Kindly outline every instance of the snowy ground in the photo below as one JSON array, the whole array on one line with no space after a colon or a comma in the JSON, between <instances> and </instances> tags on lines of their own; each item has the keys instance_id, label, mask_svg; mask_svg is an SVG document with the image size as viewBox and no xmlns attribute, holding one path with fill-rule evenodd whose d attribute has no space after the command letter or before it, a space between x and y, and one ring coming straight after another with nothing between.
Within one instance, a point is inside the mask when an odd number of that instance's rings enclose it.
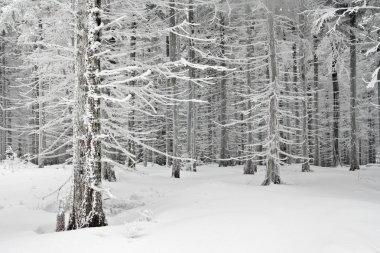
<instances>
[{"instance_id":1,"label":"snowy ground","mask_svg":"<svg viewBox=\"0 0 380 253\"><path fill-rule=\"evenodd\" d=\"M323 253L380 252L380 166L363 167L360 172L348 172L348 168L313 168L314 173L301 173L299 165L281 168L282 178L287 184L266 187L260 186L264 176L262 167L257 175L242 175L242 167L219 168L215 165L202 166L197 173L183 172L180 180L172 179L168 168L156 166L145 168L138 167L138 172L118 172L118 182L105 184L117 198L104 200L109 224L107 227L67 232L54 233L57 206L56 202L57 194L49 195L68 179L71 173L70 167L56 166L39 169L35 167L16 164L8 168L0 167L0 253L98 252L161 253L234 253L253 252L264 253L268 252L279 253ZM68 192L68 187L64 187L61 192L61 196Z\"/></svg>"}]
</instances>

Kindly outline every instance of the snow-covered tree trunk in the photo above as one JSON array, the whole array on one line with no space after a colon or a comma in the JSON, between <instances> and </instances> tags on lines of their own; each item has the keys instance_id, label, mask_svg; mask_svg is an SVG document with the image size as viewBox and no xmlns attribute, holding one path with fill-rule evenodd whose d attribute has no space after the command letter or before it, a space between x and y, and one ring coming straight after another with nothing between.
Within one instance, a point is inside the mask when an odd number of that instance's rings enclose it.
<instances>
[{"instance_id":1,"label":"snow-covered tree trunk","mask_svg":"<svg viewBox=\"0 0 380 253\"><path fill-rule=\"evenodd\" d=\"M294 43L292 49L293 51L292 56L293 60L292 73L292 80L295 94L296 93L298 93L298 89L299 75L298 65L297 52L297 43ZM299 102L296 100L294 100L292 110L296 118L295 120L294 118L294 126L298 129L300 124L299 109ZM294 145L294 146L290 145L291 150L290 154L294 155L299 156L298 151L298 147ZM300 143L300 135L299 130L295 130L294 133L294 138L296 143ZM290 158L291 162L298 162L297 159Z\"/></svg>"},{"instance_id":2,"label":"snow-covered tree trunk","mask_svg":"<svg viewBox=\"0 0 380 253\"><path fill-rule=\"evenodd\" d=\"M178 102L176 101L177 97L177 82L175 77L170 78L170 83L172 87L172 92L174 97L173 106L173 157L172 173L172 177L176 178L180 178L180 171L181 167L180 160L175 158L179 156L179 142L178 138L179 133L178 110ZM169 49L170 61L174 62L177 58L177 37L174 31L171 31L169 37ZM176 11L175 0L170 0L170 12L169 25L173 30L176 25Z\"/></svg>"},{"instance_id":3,"label":"snow-covered tree trunk","mask_svg":"<svg viewBox=\"0 0 380 253\"><path fill-rule=\"evenodd\" d=\"M306 35L306 31L305 26L306 26L304 14L302 13L300 14L301 36L301 46L300 50L302 54L300 61L300 65L301 83L303 92L302 109L302 155L304 159L302 166L302 172L310 172L309 155L309 150L308 146L309 142L308 125L308 97L307 92L306 69L306 59L305 61L306 54L305 43L303 40ZM303 1L301 1L301 12L305 10Z\"/></svg>"},{"instance_id":4,"label":"snow-covered tree trunk","mask_svg":"<svg viewBox=\"0 0 380 253\"><path fill-rule=\"evenodd\" d=\"M368 107L368 162L373 164L376 163L375 136L375 131L374 133L375 127L375 120L373 117L373 107L371 103L372 99L374 95L374 92L375 91L371 90L367 92L367 97L368 103L367 101Z\"/></svg>"},{"instance_id":5,"label":"snow-covered tree trunk","mask_svg":"<svg viewBox=\"0 0 380 253\"><path fill-rule=\"evenodd\" d=\"M195 89L193 81L191 80L195 78L195 69L189 65L188 69L189 73L189 97L187 117L187 153L190 158L196 159L195 148L195 140L196 140L195 136L196 132L195 125L195 120L196 106L193 102L194 97L195 93ZM195 32L194 23L194 11L193 0L189 0L188 21L190 25L190 36L193 37ZM194 63L195 60L194 41L191 37L189 40L189 62ZM192 170L196 172L196 162L192 162Z\"/></svg>"},{"instance_id":6,"label":"snow-covered tree trunk","mask_svg":"<svg viewBox=\"0 0 380 253\"><path fill-rule=\"evenodd\" d=\"M42 100L44 96L43 92L44 83L43 85L42 76L38 77L38 107L38 160L38 167L43 169L44 165L44 159L42 154L43 154L45 148L44 141L44 129L43 131L45 115L44 114L44 104ZM42 42L42 28L43 30L42 24L42 20L40 19L38 24L39 28L39 34L40 38L39 38ZM39 46L40 50L43 46Z\"/></svg>"},{"instance_id":7,"label":"snow-covered tree trunk","mask_svg":"<svg viewBox=\"0 0 380 253\"><path fill-rule=\"evenodd\" d=\"M85 225L91 227L103 226L107 224L105 218L102 206L102 195L100 191L101 183L101 152L100 97L100 87L99 89L100 79L99 75L100 69L100 61L99 56L101 43L100 41L101 25L101 0L87 0L88 22L86 57L85 59L86 67L86 83L80 84L85 86L85 143L85 157L86 161L85 166L86 179L85 192L85 212L86 216Z\"/></svg>"},{"instance_id":8,"label":"snow-covered tree trunk","mask_svg":"<svg viewBox=\"0 0 380 253\"><path fill-rule=\"evenodd\" d=\"M5 107L6 109L5 100L6 96L7 98L6 91L5 70L4 71L5 62L4 57L5 59L4 52L4 44L5 44L3 40L1 40L0 47L0 65L1 63L0 70L0 104L1 108L0 112L1 118L0 117L1 122L0 137L0 160L1 160L5 159L6 143L6 131L5 126L6 118L6 114Z\"/></svg>"},{"instance_id":9,"label":"snow-covered tree trunk","mask_svg":"<svg viewBox=\"0 0 380 253\"><path fill-rule=\"evenodd\" d=\"M133 21L131 25L131 32L132 34L130 38L130 47L131 51L130 56L131 64L135 64L136 60L136 48L137 50L136 43L137 39L136 34L137 25L136 21ZM135 169L137 160L136 162L137 157L136 146L134 141L128 139L127 144L127 148L128 152L132 155L127 158L127 166L130 168ZM135 112L136 111L132 110L129 112L128 121L128 130L132 132L134 131L135 123ZM135 98L135 94L131 93L131 104L133 107ZM134 80L130 84L132 87L136 85ZM135 74L133 71L132 73L133 77Z\"/></svg>"},{"instance_id":10,"label":"snow-covered tree trunk","mask_svg":"<svg viewBox=\"0 0 380 253\"><path fill-rule=\"evenodd\" d=\"M269 35L269 48L270 70L270 84L272 89L271 93L269 97L269 114L268 131L268 149L266 165L266 177L262 185L268 185L273 182L275 184L280 184L281 182L278 164L279 160L278 147L279 147L278 142L279 135L278 130L278 117L277 113L278 107L278 93L277 89L278 75L278 69L276 55L275 34L274 19L274 15L270 7L267 16L268 22L267 20ZM270 5L270 0L268 0L268 4Z\"/></svg>"},{"instance_id":11,"label":"snow-covered tree trunk","mask_svg":"<svg viewBox=\"0 0 380 253\"><path fill-rule=\"evenodd\" d=\"M84 155L83 153L85 148L84 139L84 127L83 116L85 112L83 99L84 93L83 86L79 84L86 83L85 72L85 45L87 44L86 27L86 3L80 0L76 0L74 5L76 16L76 32L74 40L75 48L76 50L75 61L76 83L74 93L73 128L73 177L71 193L69 222L66 230L71 230L81 228L82 224L80 224L80 214L83 202L84 188Z\"/></svg>"},{"instance_id":12,"label":"snow-covered tree trunk","mask_svg":"<svg viewBox=\"0 0 380 253\"><path fill-rule=\"evenodd\" d=\"M314 106L313 110L314 114L313 116L314 120L313 124L314 132L314 165L316 166L320 166L320 150L319 129L319 77L319 61L318 56L316 52L318 40L315 36L313 39L313 60L314 74L313 78L314 96Z\"/></svg>"},{"instance_id":13,"label":"snow-covered tree trunk","mask_svg":"<svg viewBox=\"0 0 380 253\"><path fill-rule=\"evenodd\" d=\"M101 0L91 0L83 1L79 0L76 5L77 9L77 29L76 44L77 48L76 63L77 74L78 78L77 82L76 109L74 123L74 146L74 165L74 182L72 194L71 212L69 222L68 229L76 229L86 227L97 227L107 225L102 206L101 181L101 154L100 109L100 91L99 87L100 81L99 75L100 69L100 64L99 55L100 49L101 13ZM84 122L80 120L84 115Z\"/></svg>"},{"instance_id":14,"label":"snow-covered tree trunk","mask_svg":"<svg viewBox=\"0 0 380 253\"><path fill-rule=\"evenodd\" d=\"M39 168L43 168L44 166L44 161L43 154L42 154L44 151L44 132L43 128L44 124L44 105L42 101L43 97L43 83L40 78L39 81L38 85L39 93L38 91L39 97L39 102L38 111L39 115L38 120L39 121L38 128L38 149L39 147L38 154L38 166Z\"/></svg>"},{"instance_id":15,"label":"snow-covered tree trunk","mask_svg":"<svg viewBox=\"0 0 380 253\"><path fill-rule=\"evenodd\" d=\"M356 70L357 66L356 45L357 42L355 32L354 30L356 26L356 12L352 12L350 15L350 27L351 25L350 34L350 108L351 130L351 146L350 171L354 171L360 169L358 159L357 140L356 113Z\"/></svg>"},{"instance_id":16,"label":"snow-covered tree trunk","mask_svg":"<svg viewBox=\"0 0 380 253\"><path fill-rule=\"evenodd\" d=\"M285 90L286 94L289 95L290 95L290 88L291 84L289 82L289 77L288 68L286 68L286 70L284 74L284 81L286 85ZM287 163L290 164L292 160L290 156L292 151L291 144L287 143L289 144L286 144L286 151L288 155L287 159ZM286 118L286 126L290 127L291 125L291 119L288 115ZM286 134L286 140L291 141L291 134L289 130ZM289 101L286 102L286 107L289 108L290 108L292 103Z\"/></svg>"},{"instance_id":17,"label":"snow-covered tree trunk","mask_svg":"<svg viewBox=\"0 0 380 253\"><path fill-rule=\"evenodd\" d=\"M221 130L220 139L220 158L219 167L226 167L229 165L228 156L228 136L226 124L227 124L227 86L226 71L222 71L222 76L220 84L220 100L221 98L220 117ZM225 43L226 45L225 38L225 18L223 13L221 13L219 18L220 26L221 39L220 44L221 58L225 57ZM227 67L224 59L220 66Z\"/></svg>"},{"instance_id":18,"label":"snow-covered tree trunk","mask_svg":"<svg viewBox=\"0 0 380 253\"><path fill-rule=\"evenodd\" d=\"M247 72L246 76L247 84L247 95L251 94L252 84L251 68L252 66L250 63L252 58L254 54L254 48L252 34L252 30L254 29L253 24L252 26L248 26L246 31L248 39L247 53L246 55L249 60L248 61L247 68L246 72ZM248 100L247 104L248 116L247 130L248 132L248 146L253 144L253 127L252 120L253 114L252 109L253 105L251 100ZM254 162L252 158L248 159L250 160L247 160L244 166L244 174L253 174L258 171L257 170L257 166ZM250 11L249 5L247 4L246 8L246 13L249 15L248 11ZM252 151L252 147L248 147L248 151Z\"/></svg>"},{"instance_id":19,"label":"snow-covered tree trunk","mask_svg":"<svg viewBox=\"0 0 380 253\"><path fill-rule=\"evenodd\" d=\"M339 149L339 125L340 115L339 94L339 88L337 68L336 63L337 65L337 51L336 53L337 47L336 49L334 45L331 47L333 48L332 71L331 78L332 76L333 92L333 145L333 155L332 153L333 159L333 167L336 167L341 164L340 154Z\"/></svg>"}]
</instances>

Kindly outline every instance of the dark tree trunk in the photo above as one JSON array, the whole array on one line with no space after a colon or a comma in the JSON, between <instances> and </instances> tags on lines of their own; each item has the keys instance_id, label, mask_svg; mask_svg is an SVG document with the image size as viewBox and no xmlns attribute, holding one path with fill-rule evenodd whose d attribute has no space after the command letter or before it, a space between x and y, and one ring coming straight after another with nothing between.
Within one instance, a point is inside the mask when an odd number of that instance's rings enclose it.
<instances>
[{"instance_id":1,"label":"dark tree trunk","mask_svg":"<svg viewBox=\"0 0 380 253\"><path fill-rule=\"evenodd\" d=\"M221 142L220 158L219 167L226 167L230 164L228 150L228 134L226 125L227 121L227 85L226 72L222 71L221 75L222 75L220 90L221 104L220 114L221 132L220 140ZM220 16L220 24L221 40L220 45L221 53L221 57L225 57L225 31L224 27L225 23L225 18L222 13ZM224 60L221 65L225 68L226 64Z\"/></svg>"},{"instance_id":2,"label":"dark tree trunk","mask_svg":"<svg viewBox=\"0 0 380 253\"><path fill-rule=\"evenodd\" d=\"M335 46L333 46L333 51L332 72L333 96L333 155L333 162L332 166L335 167L342 164L341 163L339 148L339 122L340 116L339 95L339 90L338 75L336 67L337 61L337 54Z\"/></svg>"},{"instance_id":3,"label":"dark tree trunk","mask_svg":"<svg viewBox=\"0 0 380 253\"><path fill-rule=\"evenodd\" d=\"M376 163L375 137L375 131L374 133L375 127L375 121L373 117L372 110L371 101L374 94L374 92L369 90L368 95L368 141L368 161L373 164Z\"/></svg>"},{"instance_id":4,"label":"dark tree trunk","mask_svg":"<svg viewBox=\"0 0 380 253\"><path fill-rule=\"evenodd\" d=\"M181 164L179 159L175 159L178 155L179 148L178 143L179 142L178 137L179 132L178 125L178 106L176 101L174 101L173 112L173 158L174 156L172 167L172 177L176 178L180 178L180 174ZM175 62L177 55L177 37L174 32L170 32L169 38L170 46L169 44L170 56L170 61ZM175 0L170 0L170 17L169 21L170 23L170 27L175 27L176 23L176 17ZM173 93L176 99L177 90L176 77L170 78L170 83L172 87Z\"/></svg>"},{"instance_id":5,"label":"dark tree trunk","mask_svg":"<svg viewBox=\"0 0 380 253\"><path fill-rule=\"evenodd\" d=\"M350 161L351 159L350 167L350 171L360 170L358 158L357 141L356 113L356 70L357 66L356 51L356 42L357 44L355 32L354 30L356 26L356 12L352 12L350 15L350 23L351 27L350 34L350 99L351 97L350 103L350 107L351 129L351 148Z\"/></svg>"},{"instance_id":6,"label":"dark tree trunk","mask_svg":"<svg viewBox=\"0 0 380 253\"><path fill-rule=\"evenodd\" d=\"M313 123L314 131L314 165L316 166L320 166L320 150L319 129L319 61L318 56L316 52L317 48L317 44L318 40L315 36L313 40L314 44L314 50L313 54L314 58L313 60L314 70L314 125Z\"/></svg>"}]
</instances>

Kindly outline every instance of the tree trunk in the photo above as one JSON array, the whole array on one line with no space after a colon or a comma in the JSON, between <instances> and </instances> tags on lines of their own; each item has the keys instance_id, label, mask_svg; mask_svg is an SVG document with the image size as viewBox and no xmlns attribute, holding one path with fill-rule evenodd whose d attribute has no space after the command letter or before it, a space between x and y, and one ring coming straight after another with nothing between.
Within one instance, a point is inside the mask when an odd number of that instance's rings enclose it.
<instances>
[{"instance_id":1,"label":"tree trunk","mask_svg":"<svg viewBox=\"0 0 380 253\"><path fill-rule=\"evenodd\" d=\"M251 69L250 71L251 66L250 61L254 54L254 46L250 44L254 43L253 42L252 35L252 31L255 27L252 25L247 27L248 44L247 49L247 55L248 61L247 68L247 72L246 76L248 89L247 90L247 95L251 94L252 84ZM252 120L253 114L252 109L253 105L251 100L248 100L247 106L248 114L248 121L247 125L248 137L248 151L252 151L252 147L249 145L253 145L253 127ZM255 157L246 161L244 168L244 174L253 174L258 171L257 170L257 166L254 162ZM248 11L250 10L248 3L247 5L247 14L249 15Z\"/></svg>"},{"instance_id":2,"label":"tree trunk","mask_svg":"<svg viewBox=\"0 0 380 253\"><path fill-rule=\"evenodd\" d=\"M195 89L193 81L191 80L195 78L195 69L189 65L188 69L190 82L189 80L189 97L187 117L187 152L188 156L192 159L196 159L195 152L195 112L196 110L195 105L192 100L194 99L195 95ZM194 11L193 0L189 0L188 21L190 25L190 36L193 37L195 32L193 25L194 23ZM195 61L194 41L191 37L189 40L189 62L194 63ZM194 172L196 169L196 161L192 161L192 168Z\"/></svg>"},{"instance_id":3,"label":"tree trunk","mask_svg":"<svg viewBox=\"0 0 380 253\"><path fill-rule=\"evenodd\" d=\"M84 1L76 0L75 4L76 22L76 32L75 37L76 57L75 61L76 85L74 95L74 109L73 113L74 117L73 122L73 165L74 169L70 203L70 213L68 227L67 225L67 230L74 230L82 227L80 215L83 201L84 193L84 141L83 137L84 135L84 124L82 116L85 113L84 108L83 94L84 92L83 87L81 84L86 82L85 75L85 46L87 43L87 37L85 32L86 22L86 6Z\"/></svg>"},{"instance_id":4,"label":"tree trunk","mask_svg":"<svg viewBox=\"0 0 380 253\"><path fill-rule=\"evenodd\" d=\"M319 78L319 61L317 53L316 53L318 41L316 37L314 37L313 41L314 47L313 45L314 50L313 54L314 60L313 58L314 75L313 80L314 78L314 117L313 115L314 121L313 127L314 129L314 165L316 166L320 166L320 150L319 129Z\"/></svg>"},{"instance_id":5,"label":"tree trunk","mask_svg":"<svg viewBox=\"0 0 380 253\"><path fill-rule=\"evenodd\" d=\"M38 167L43 169L44 165L44 159L42 153L43 153L45 148L44 141L44 130L43 130L45 114L44 116L44 105L42 99L43 99L43 95L44 89L43 90L44 85L42 79L42 77L38 77L38 129ZM42 20L39 20L39 36L40 36L39 40L41 41L43 40L42 35L42 31L43 29L42 24ZM42 46L39 46L40 49L42 49Z\"/></svg>"},{"instance_id":6,"label":"tree trunk","mask_svg":"<svg viewBox=\"0 0 380 253\"><path fill-rule=\"evenodd\" d=\"M266 173L266 177L262 185L268 185L272 182L275 184L280 184L281 182L278 163L279 159L278 148L278 120L277 113L278 103L277 94L278 90L277 83L277 69L276 50L275 41L274 20L274 16L271 8L269 8L268 17L269 43L269 48L271 73L270 83L271 81L272 91L269 97L269 108L268 137L269 143L267 144L269 151L267 155Z\"/></svg>"},{"instance_id":7,"label":"tree trunk","mask_svg":"<svg viewBox=\"0 0 380 253\"><path fill-rule=\"evenodd\" d=\"M0 121L1 119L0 140L0 160L1 160L5 159L6 147L6 109L5 111L6 106L6 102L5 98L7 97L6 91L6 87L5 70L3 66L5 66L5 60L4 51L5 45L4 41L1 41L0 48L1 63L0 72L0 87L1 91L0 95L0 99L2 110L0 110L1 116Z\"/></svg>"},{"instance_id":8,"label":"tree trunk","mask_svg":"<svg viewBox=\"0 0 380 253\"><path fill-rule=\"evenodd\" d=\"M302 108L303 106L302 113L302 155L304 159L302 166L302 172L311 172L309 161L309 150L308 146L309 142L308 125L308 115L309 115L307 110L308 106L307 84L306 77L306 68L305 64L306 64L305 60L306 54L305 46L303 41L301 41L301 46L300 50L303 55L302 56L300 62L301 81L302 85L303 93ZM300 14L301 35L301 39L305 39L304 38L306 32L305 27L305 18L303 13ZM301 2L301 12L305 9L302 0Z\"/></svg>"},{"instance_id":9,"label":"tree trunk","mask_svg":"<svg viewBox=\"0 0 380 253\"><path fill-rule=\"evenodd\" d=\"M340 116L339 95L339 91L338 74L336 69L337 59L337 54L335 46L333 44L333 51L332 72L333 96L333 163L333 167L336 167L341 164L340 154L339 149L339 122Z\"/></svg>"},{"instance_id":10,"label":"tree trunk","mask_svg":"<svg viewBox=\"0 0 380 253\"><path fill-rule=\"evenodd\" d=\"M297 93L298 91L298 85L299 80L298 75L298 70L297 49L297 43L293 43L293 55L292 53L293 60L293 79L292 79L294 87L294 92ZM300 125L299 112L299 104L297 100L294 100L294 106L292 109L296 118L298 118L294 120L294 127L296 128ZM299 143L300 141L300 134L298 130L295 130L294 133L295 143ZM291 147L292 152L290 153L299 156L298 149L297 145L296 144L295 146ZM295 160L296 163L298 163L298 159L293 159L291 159L291 163Z\"/></svg>"},{"instance_id":11,"label":"tree trunk","mask_svg":"<svg viewBox=\"0 0 380 253\"><path fill-rule=\"evenodd\" d=\"M177 94L177 90L176 77L171 77L170 81L174 98L173 105L173 157L172 173L172 177L176 178L180 178L180 171L181 167L180 160L176 159L178 156L179 147L178 146L178 137L179 132L178 127L178 105L176 100ZM177 55L177 37L175 33L171 31L169 37L170 45L169 43L170 49L169 47L170 53L170 61L176 61ZM170 0L170 18L169 20L171 28L175 27L176 23L176 17L175 0Z\"/></svg>"},{"instance_id":12,"label":"tree trunk","mask_svg":"<svg viewBox=\"0 0 380 253\"><path fill-rule=\"evenodd\" d=\"M100 49L100 29L101 21L100 17L101 5L100 0L87 0L87 2L83 1L77 1L77 27L76 44L77 48L76 63L77 74L76 103L74 117L74 163L74 180L72 192L71 207L71 212L69 220L68 230L77 229L85 227L97 227L107 225L102 206L102 196L100 191L101 185L101 163L100 116L100 107L99 90L100 78L96 76L100 69L100 61L98 56ZM85 120L82 119L85 114Z\"/></svg>"},{"instance_id":13,"label":"tree trunk","mask_svg":"<svg viewBox=\"0 0 380 253\"><path fill-rule=\"evenodd\" d=\"M227 86L226 71L222 71L221 75L222 75L220 90L221 105L220 114L221 131L220 142L221 140L220 146L221 150L220 151L220 158L219 167L227 167L229 164L228 157L229 159L228 150L228 136L226 124L227 124ZM224 27L225 23L225 19L224 14L220 14L220 24L221 40L220 45L221 53L221 57L225 57L225 29ZM223 59L221 66L225 67L227 65Z\"/></svg>"},{"instance_id":14,"label":"tree trunk","mask_svg":"<svg viewBox=\"0 0 380 253\"><path fill-rule=\"evenodd\" d=\"M130 156L127 157L127 165L128 167L133 169L136 167L137 157L136 146L133 140L128 140L127 143L127 149L130 155ZM133 34L130 39L130 49L131 47L130 60L133 62L130 64L135 64L136 58L136 41L137 39L135 35L136 33L137 23L133 20L131 27L132 34ZM132 110L129 112L128 123L128 130L132 132L134 131L135 119L135 112L136 111ZM131 95L131 106L134 106L135 95L133 92ZM135 86L135 82L133 80L130 84L131 87ZM134 71L133 70L132 75L132 77L136 75Z\"/></svg>"},{"instance_id":15,"label":"tree trunk","mask_svg":"<svg viewBox=\"0 0 380 253\"><path fill-rule=\"evenodd\" d=\"M370 92L369 90L367 94L368 104L368 161L373 164L376 163L376 156L375 143L376 145L375 138L375 131L374 133L375 125L375 121L373 117L371 101L372 101L372 97L374 96L374 92L372 89Z\"/></svg>"},{"instance_id":16,"label":"tree trunk","mask_svg":"<svg viewBox=\"0 0 380 253\"><path fill-rule=\"evenodd\" d=\"M356 115L356 70L357 66L356 65L357 61L356 56L356 37L354 29L356 26L356 12L352 12L350 15L350 23L351 27L350 32L350 98L351 98L350 102L350 107L351 129L351 148L350 161L351 159L350 167L350 171L360 170L358 158L357 141Z\"/></svg>"}]
</instances>

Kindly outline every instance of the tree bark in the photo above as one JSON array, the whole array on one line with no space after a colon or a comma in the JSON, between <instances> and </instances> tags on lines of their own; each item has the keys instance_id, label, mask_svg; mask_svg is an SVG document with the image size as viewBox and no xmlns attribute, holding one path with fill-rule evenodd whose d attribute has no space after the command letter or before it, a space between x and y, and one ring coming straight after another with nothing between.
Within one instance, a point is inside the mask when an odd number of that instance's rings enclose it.
<instances>
[{"instance_id":1,"label":"tree bark","mask_svg":"<svg viewBox=\"0 0 380 253\"><path fill-rule=\"evenodd\" d=\"M302 113L302 155L304 160L302 166L302 172L311 172L309 161L309 150L308 146L309 142L308 125L308 110L307 112L308 104L307 86L306 77L306 68L305 63L306 52L304 43L301 39L301 45L300 51L303 54L300 61L300 70L303 93L302 108L303 106ZM305 18L303 13L300 14L301 38L303 40L306 32L305 25ZM305 9L302 0L301 2L301 12Z\"/></svg>"},{"instance_id":2,"label":"tree bark","mask_svg":"<svg viewBox=\"0 0 380 253\"><path fill-rule=\"evenodd\" d=\"M249 24L251 25L247 27L248 46L247 47L247 57L248 59L246 79L248 88L247 89L247 94L251 94L252 84L251 69L250 71L251 66L250 61L254 54L254 46L252 45L253 41L252 35L252 31L254 28L253 24ZM247 104L248 116L247 131L248 131L248 151L252 151L252 147L249 146L249 145L253 145L253 127L252 120L253 114L252 109L253 105L251 100L249 100ZM244 168L244 174L253 174L258 171L257 170L257 166L253 160L255 157L246 161ZM247 3L247 13L245 14L249 15L248 11L250 11L249 5Z\"/></svg>"},{"instance_id":3,"label":"tree bark","mask_svg":"<svg viewBox=\"0 0 380 253\"><path fill-rule=\"evenodd\" d=\"M376 153L375 146L376 142L374 128L375 130L375 118L374 120L373 115L372 111L373 111L371 103L372 97L374 96L374 92L372 89L370 92L369 90L367 94L368 104L368 150L369 148L368 155L368 162L374 164L376 163Z\"/></svg>"},{"instance_id":4,"label":"tree bark","mask_svg":"<svg viewBox=\"0 0 380 253\"><path fill-rule=\"evenodd\" d=\"M318 40L315 36L313 39L313 46L314 50L313 54L314 60L313 58L314 75L313 79L314 83L314 117L313 115L314 121L313 127L314 129L314 165L316 166L320 166L320 150L319 129L319 78L319 61L317 53L316 54Z\"/></svg>"},{"instance_id":5,"label":"tree bark","mask_svg":"<svg viewBox=\"0 0 380 253\"><path fill-rule=\"evenodd\" d=\"M221 100L220 119L221 126L220 147L221 148L220 153L220 158L219 167L227 167L230 163L228 160L229 156L228 151L228 134L226 125L227 121L227 87L226 70L221 72L222 78L220 84L220 91L221 95L220 96ZM221 40L220 45L221 53L221 57L225 57L225 27L224 29L225 23L225 19L224 14L220 14L220 24ZM225 67L226 65L224 59L220 66Z\"/></svg>"},{"instance_id":6,"label":"tree bark","mask_svg":"<svg viewBox=\"0 0 380 253\"><path fill-rule=\"evenodd\" d=\"M71 214L69 220L68 230L86 227L97 227L107 225L102 206L101 181L101 165L100 108L100 93L99 89L100 79L97 74L100 72L100 61L98 55L100 51L100 31L101 21L100 17L101 7L101 0L92 0L82 1L78 0L77 5L77 31L76 40L77 52L76 59L77 79L76 100L74 124L74 182L72 192ZM84 114L85 120L81 120Z\"/></svg>"},{"instance_id":7,"label":"tree bark","mask_svg":"<svg viewBox=\"0 0 380 253\"><path fill-rule=\"evenodd\" d=\"M266 173L266 177L262 185L268 185L272 182L275 184L280 184L281 182L278 163L279 159L278 148L278 114L277 110L278 106L278 101L277 94L278 90L277 83L277 68L276 49L275 42L274 19L274 15L270 7L267 16L268 21L269 39L269 43L270 65L271 70L270 74L270 78L272 89L272 91L269 97L269 108L268 137L269 143L267 144L269 150L267 156Z\"/></svg>"},{"instance_id":8,"label":"tree bark","mask_svg":"<svg viewBox=\"0 0 380 253\"><path fill-rule=\"evenodd\" d=\"M133 169L136 167L137 157L136 146L133 140L128 140L127 143L127 148L128 152L132 155L127 157L127 165L128 167ZM132 34L133 34L130 38L130 49L131 47L130 60L133 62L130 64L134 64L136 60L136 43L137 37L136 39L136 34L137 22L133 21L131 26ZM135 121L135 112L136 111L132 110L129 112L128 123L128 130L132 132L134 131ZM132 107L134 105L135 95L133 92L131 95L131 103ZM135 86L135 82L133 80L130 84L131 87ZM133 76L137 75L136 74L133 70L132 75Z\"/></svg>"},{"instance_id":9,"label":"tree bark","mask_svg":"<svg viewBox=\"0 0 380 253\"><path fill-rule=\"evenodd\" d=\"M172 177L176 178L180 178L180 171L181 167L180 160L176 158L178 155L179 148L178 145L178 136L179 132L178 127L178 105L176 100L177 92L177 86L176 77L171 77L170 81L172 88L174 98L173 105L173 157L172 173ZM171 31L169 36L170 48L169 47L170 61L176 61L177 55L177 37L175 33ZM176 19L175 0L170 0L170 16L169 20L171 28L175 27L176 23Z\"/></svg>"},{"instance_id":10,"label":"tree bark","mask_svg":"<svg viewBox=\"0 0 380 253\"><path fill-rule=\"evenodd\" d=\"M44 124L44 117L45 119L44 112L44 105L42 100L43 98L43 84L42 77L38 77L38 98L37 96L38 102L38 158L37 156L38 163L38 167L43 169L44 165L44 159L42 153L43 153L45 148L44 141L44 132L43 128ZM39 36L40 36L39 40L42 41L42 28L43 30L42 24L42 20L39 20ZM39 46L40 50L43 46Z\"/></svg>"},{"instance_id":11,"label":"tree bark","mask_svg":"<svg viewBox=\"0 0 380 253\"><path fill-rule=\"evenodd\" d=\"M351 159L350 167L350 171L360 170L358 158L357 141L356 113L356 70L357 66L356 45L356 36L354 30L356 26L356 12L352 12L350 15L350 23L351 27L350 32L350 99L351 97L350 104L350 108L351 130L351 148L350 161Z\"/></svg>"},{"instance_id":12,"label":"tree bark","mask_svg":"<svg viewBox=\"0 0 380 253\"><path fill-rule=\"evenodd\" d=\"M339 91L338 74L336 69L337 59L337 54L335 46L334 45L332 46L333 50L332 71L333 96L333 163L333 167L336 167L341 164L340 154L339 149L339 122L340 116L339 95Z\"/></svg>"},{"instance_id":13,"label":"tree bark","mask_svg":"<svg viewBox=\"0 0 380 253\"><path fill-rule=\"evenodd\" d=\"M195 69L189 65L188 69L190 82L189 80L189 97L187 117L187 153L190 158L196 160L195 147L195 140L196 140L195 136L196 132L195 127L195 120L196 106L193 101L195 94L195 89L193 81L191 80L195 78ZM194 24L194 11L193 0L189 0L188 21L190 25L190 36L193 37L195 32L193 24ZM195 61L194 41L191 37L189 40L189 62L194 63ZM196 172L196 161L192 161L192 170Z\"/></svg>"}]
</instances>

